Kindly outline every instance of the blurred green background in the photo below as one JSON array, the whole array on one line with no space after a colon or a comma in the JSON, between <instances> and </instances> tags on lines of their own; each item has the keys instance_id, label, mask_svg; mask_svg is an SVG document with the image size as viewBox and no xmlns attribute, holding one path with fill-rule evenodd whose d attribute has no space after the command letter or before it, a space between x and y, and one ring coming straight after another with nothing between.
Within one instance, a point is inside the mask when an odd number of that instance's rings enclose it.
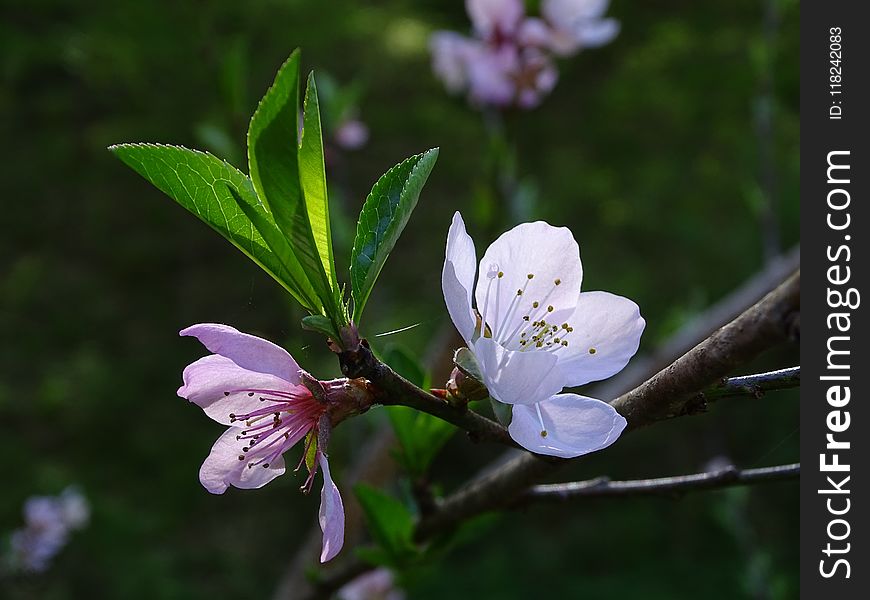
<instances>
[{"instance_id":1,"label":"blurred green background","mask_svg":"<svg viewBox=\"0 0 870 600\"><path fill-rule=\"evenodd\" d=\"M446 93L430 71L426 37L435 29L468 30L462 2L311 2L280 0L189 2L75 2L36 0L10 8L0 24L0 131L4 140L0 254L0 449L7 471L0 495L0 536L20 526L23 500L77 483L93 503L92 526L75 536L46 575L0 583L3 598L268 598L316 519L318 497L297 494L300 477L284 476L260 491L211 496L198 484L197 468L222 428L175 395L183 367L204 353L194 340L177 338L177 330L200 321L224 322L284 344L304 367L323 378L337 374L337 364L317 336L299 331L300 310L253 263L111 156L105 147L123 141L160 141L211 150L241 166L247 119L281 63L297 45L303 48L303 68L330 72L340 83L358 82L363 91L359 106L372 138L361 152L333 152L329 168L339 269L346 269L355 217L371 185L387 168L409 155L439 145L441 155L415 213L370 301L364 332L370 335L420 322L415 329L374 341L423 353L448 320L439 289L444 240L453 210L463 210L479 251L517 219L540 218L572 229L582 248L586 289L605 289L637 300L648 323L640 352L652 350L686 321L758 270L764 262L760 219L766 191L775 190L782 249L798 242L798 3L772 0L780 17L772 39L764 35L765 0L702 3L689 0L614 1L610 13L623 23L614 43L561 63L559 85L539 109L504 118L525 202L506 205L493 178L493 145L479 113ZM790 483L664 499L606 500L509 514L440 563L407 579L409 597L566 598L789 598L798 596L798 485ZM726 456L742 468L792 462L798 459L798 394L782 392L764 399L721 402L707 415L662 424L636 434L560 473L566 478L662 476L700 470L712 457ZM458 434L435 463L432 479L449 491L500 451L471 444ZM337 479L384 416L378 409L339 428L331 454ZM797 365L797 347L770 352L742 372ZM759 137L757 111L771 110L773 133ZM759 149L770 142L773 160L767 163Z\"/></svg>"}]
</instances>

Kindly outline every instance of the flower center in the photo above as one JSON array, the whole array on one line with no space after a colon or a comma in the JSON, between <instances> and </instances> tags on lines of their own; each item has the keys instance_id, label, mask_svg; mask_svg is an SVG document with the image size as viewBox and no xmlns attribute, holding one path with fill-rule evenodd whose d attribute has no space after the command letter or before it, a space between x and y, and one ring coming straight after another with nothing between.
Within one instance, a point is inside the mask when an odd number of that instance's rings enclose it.
<instances>
[{"instance_id":1,"label":"flower center","mask_svg":"<svg viewBox=\"0 0 870 600\"><path fill-rule=\"evenodd\" d=\"M535 280L535 273L526 273L522 286L516 290L506 310L502 313L500 301L502 297L501 288L505 273L498 264L491 263L488 267L486 276L488 280L481 316L481 334L485 337L490 337L504 347L521 351L540 350L556 352L569 345L569 338L574 329L568 322L558 324L547 322L556 308L548 302L553 293L562 283L561 278L556 277L541 298L535 298L527 292L529 284ZM490 294L495 294L495 306L490 310Z\"/></svg>"},{"instance_id":2,"label":"flower center","mask_svg":"<svg viewBox=\"0 0 870 600\"><path fill-rule=\"evenodd\" d=\"M231 423L241 423L239 434L235 437L240 446L239 461L246 462L249 469L259 465L267 469L272 462L316 428L319 420L326 410L326 406L317 401L307 389L301 386L296 386L290 391L255 389L237 389L223 392L226 395L244 393L251 397L258 396L263 407L241 414L229 413Z\"/></svg>"}]
</instances>

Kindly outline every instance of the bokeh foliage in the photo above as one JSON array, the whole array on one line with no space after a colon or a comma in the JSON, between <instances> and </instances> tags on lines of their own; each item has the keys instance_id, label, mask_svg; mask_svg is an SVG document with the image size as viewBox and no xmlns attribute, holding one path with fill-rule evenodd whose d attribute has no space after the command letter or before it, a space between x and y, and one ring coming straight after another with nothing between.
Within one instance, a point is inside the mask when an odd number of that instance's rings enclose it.
<instances>
[{"instance_id":1,"label":"bokeh foliage","mask_svg":"<svg viewBox=\"0 0 870 600\"><path fill-rule=\"evenodd\" d=\"M0 415L4 422L0 446L8 471L0 498L0 532L18 527L23 499L78 483L95 505L92 527L75 538L48 576L6 588L12 598L72 598L94 593L127 598L251 597L269 593L315 519L317 498L298 496L299 477L286 476L260 491L210 496L200 487L195 473L221 428L175 396L182 367L203 353L194 342L176 337L179 328L201 321L226 322L284 344L302 364L324 379L338 372L319 335L298 330L302 311L269 279L225 242L133 174L104 149L112 143L143 139L205 148L243 165L245 129L257 100L292 47L304 47L306 66L362 85L362 113L373 137L364 151L327 157L338 273L347 273L355 216L376 177L421 148L441 146L439 162L368 304L366 334L421 323L415 329L383 339L420 354L448 319L438 285L444 240L452 211L461 208L480 247L520 216L571 226L582 248L586 289L607 289L638 301L649 324L641 350L650 348L760 267L759 199L763 197L755 120L764 66L772 64L775 165L783 244L798 242L798 5L794 1L776 0L781 19L773 48L763 42L763 0L705 3L686 0L615 1L612 11L624 27L614 44L564 63L556 92L536 112L506 115L505 128L516 150L516 171L538 200L509 208L501 201L492 168L494 150L478 113L446 95L429 71L425 37L433 28L467 28L462 3L393 1L364 6L345 0L323 4L298 0L75 3L37 0L17 5L0 23L0 103L5 183L0 244ZM613 500L507 515L433 569L410 577L411 597L532 598L543 589L558 597L613 598L734 597L787 598L797 594L798 488L790 483L750 490L706 493L680 499ZM797 395L781 393L761 401L728 401L705 416L662 424L574 464L565 476L643 477L694 471L719 454L749 468L797 458ZM500 451L472 445L457 434L433 465L433 478L448 490ZM337 478L385 413L377 411L336 431L333 453ZM793 348L765 355L749 370L797 364Z\"/></svg>"}]
</instances>

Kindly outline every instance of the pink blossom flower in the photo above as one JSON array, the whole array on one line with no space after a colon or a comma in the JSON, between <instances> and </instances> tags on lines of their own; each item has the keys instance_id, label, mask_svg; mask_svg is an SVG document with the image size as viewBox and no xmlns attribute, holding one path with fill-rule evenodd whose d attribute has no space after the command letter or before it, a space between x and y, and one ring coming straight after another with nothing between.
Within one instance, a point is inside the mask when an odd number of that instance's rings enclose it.
<instances>
[{"instance_id":1,"label":"pink blossom flower","mask_svg":"<svg viewBox=\"0 0 870 600\"><path fill-rule=\"evenodd\" d=\"M74 488L67 488L58 496L33 496L26 501L23 509L25 526L13 532L10 539L10 553L7 559L13 569L31 573L40 573L46 571L54 558L66 544L72 531L83 528L88 522L90 509L86 499Z\"/></svg>"},{"instance_id":2,"label":"pink blossom flower","mask_svg":"<svg viewBox=\"0 0 870 600\"><path fill-rule=\"evenodd\" d=\"M323 535L321 562L327 562L341 550L344 536L344 511L340 494L331 476L325 452L331 427L344 417L341 404L329 400L345 394L348 380L318 381L303 371L288 352L267 340L240 332L230 326L215 324L198 324L181 331L179 335L196 337L212 354L196 361L185 369L178 395L201 407L208 417L229 427L218 439L200 468L200 482L210 493L221 494L230 486L245 489L259 488L285 472L284 453L305 439L304 449L297 470L304 464L312 448L316 444L314 460L308 462L309 475L303 486L303 491L310 492L318 467L323 470L323 482L319 520Z\"/></svg>"},{"instance_id":3,"label":"pink blossom flower","mask_svg":"<svg viewBox=\"0 0 870 600\"><path fill-rule=\"evenodd\" d=\"M559 74L551 57L573 55L582 48L600 46L612 40L620 28L615 20L603 18L610 0L542 0L542 17L525 17L523 0L466 0L466 9L473 26L474 35L470 38L451 31L440 31L433 34L430 43L433 70L451 93L466 92L472 104L482 106L533 108L554 88Z\"/></svg>"}]
</instances>

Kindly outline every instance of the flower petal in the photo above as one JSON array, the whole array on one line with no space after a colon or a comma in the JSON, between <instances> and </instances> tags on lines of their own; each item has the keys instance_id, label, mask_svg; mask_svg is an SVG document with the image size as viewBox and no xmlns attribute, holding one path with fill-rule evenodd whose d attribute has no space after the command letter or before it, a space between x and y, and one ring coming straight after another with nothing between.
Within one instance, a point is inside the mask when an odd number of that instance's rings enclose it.
<instances>
[{"instance_id":1,"label":"flower petal","mask_svg":"<svg viewBox=\"0 0 870 600\"><path fill-rule=\"evenodd\" d=\"M252 371L274 375L294 384L300 383L299 374L299 366L286 350L262 338L241 332L229 326L218 324L205 323L191 326L181 331L179 335L196 337L209 351L227 357L243 368Z\"/></svg>"},{"instance_id":2,"label":"flower petal","mask_svg":"<svg viewBox=\"0 0 870 600\"><path fill-rule=\"evenodd\" d=\"M582 268L578 246L570 230L564 227L554 227L541 221L519 225L501 235L487 250L480 262L480 274L475 293L477 306L493 333L493 337L509 349L519 349L519 333L528 326L522 320L528 315L530 323L543 319L552 324L561 323L574 313L582 279Z\"/></svg>"},{"instance_id":3,"label":"flower petal","mask_svg":"<svg viewBox=\"0 0 870 600\"><path fill-rule=\"evenodd\" d=\"M329 561L339 553L344 542L345 515L342 500L338 489L331 477L327 458L323 453L318 451L317 458L323 474L324 482L321 494L321 503L319 511L319 522L323 535L322 550L320 558L321 563Z\"/></svg>"},{"instance_id":4,"label":"flower petal","mask_svg":"<svg viewBox=\"0 0 870 600\"><path fill-rule=\"evenodd\" d=\"M556 395L537 406L514 406L512 421L509 427L509 433L516 442L531 452L565 458L572 458L605 448L617 439L626 426L626 420L609 404L595 399L569 393ZM541 419L546 433L546 438L542 434ZM537 415L540 407L541 418Z\"/></svg>"},{"instance_id":5,"label":"flower petal","mask_svg":"<svg viewBox=\"0 0 870 600\"><path fill-rule=\"evenodd\" d=\"M520 26L517 35L517 39L518 43L524 46L543 47L547 45L551 32L550 28L541 18L525 18Z\"/></svg>"},{"instance_id":6,"label":"flower petal","mask_svg":"<svg viewBox=\"0 0 870 600\"><path fill-rule=\"evenodd\" d=\"M461 91L467 84L467 65L468 57L476 43L472 40L455 32L449 31L437 31L430 36L429 46L432 57L432 68L437 77L442 80L449 92L454 93Z\"/></svg>"},{"instance_id":7,"label":"flower petal","mask_svg":"<svg viewBox=\"0 0 870 600\"><path fill-rule=\"evenodd\" d=\"M484 384L493 398L507 404L533 404L548 398L562 389L564 385L556 356L550 352L540 351L523 352L507 350L490 338L481 338L474 342L472 349L479 364Z\"/></svg>"},{"instance_id":8,"label":"flower petal","mask_svg":"<svg viewBox=\"0 0 870 600\"><path fill-rule=\"evenodd\" d=\"M515 30L524 13L523 0L466 0L466 10L474 26L476 32L483 37L489 37L496 33L509 34Z\"/></svg>"},{"instance_id":9,"label":"flower petal","mask_svg":"<svg viewBox=\"0 0 870 600\"><path fill-rule=\"evenodd\" d=\"M260 398L262 394L252 393L245 390L265 390L290 391L295 387L284 379L273 375L252 371L241 367L227 357L214 354L202 358L187 366L183 373L183 384L177 391L178 395L201 407L207 416L224 425L232 425L230 414L244 414L263 407Z\"/></svg>"},{"instance_id":10,"label":"flower petal","mask_svg":"<svg viewBox=\"0 0 870 600\"><path fill-rule=\"evenodd\" d=\"M283 457L276 458L268 467L258 466L248 467L248 460L238 460L242 453L243 442L238 441L236 437L239 432L238 428L231 427L219 437L213 446L210 453L201 466L199 475L202 485L210 492L214 494L223 494L230 485L238 488L247 489L260 488L285 472Z\"/></svg>"},{"instance_id":11,"label":"flower petal","mask_svg":"<svg viewBox=\"0 0 870 600\"><path fill-rule=\"evenodd\" d=\"M565 336L569 345L558 352L559 366L568 387L576 386L608 378L622 370L637 351L645 324L638 307L633 301L618 295L600 291L581 292L575 313L568 321L575 330Z\"/></svg>"},{"instance_id":12,"label":"flower petal","mask_svg":"<svg viewBox=\"0 0 870 600\"><path fill-rule=\"evenodd\" d=\"M516 93L516 86L515 77L518 64L518 54L515 47L505 46L498 48L482 45L477 45L472 48L467 57L467 69L469 84L469 95L472 102L477 105L488 105L503 106L511 103Z\"/></svg>"},{"instance_id":13,"label":"flower petal","mask_svg":"<svg viewBox=\"0 0 870 600\"><path fill-rule=\"evenodd\" d=\"M588 48L593 48L602 46L613 40L618 34L620 30L620 25L618 21L614 19L604 19L586 22L577 29L577 39L582 46Z\"/></svg>"},{"instance_id":14,"label":"flower petal","mask_svg":"<svg viewBox=\"0 0 870 600\"><path fill-rule=\"evenodd\" d=\"M442 289L449 314L461 336L467 341L471 340L476 324L476 319L471 306L471 292L474 282L476 267L476 255L473 240L467 233L461 214L457 211L454 215L447 239L445 262L442 273Z\"/></svg>"},{"instance_id":15,"label":"flower petal","mask_svg":"<svg viewBox=\"0 0 870 600\"><path fill-rule=\"evenodd\" d=\"M601 17L606 11L609 5L609 0L543 0L541 7L541 12L545 19L555 26L560 26L566 29L573 28L583 21Z\"/></svg>"}]
</instances>

